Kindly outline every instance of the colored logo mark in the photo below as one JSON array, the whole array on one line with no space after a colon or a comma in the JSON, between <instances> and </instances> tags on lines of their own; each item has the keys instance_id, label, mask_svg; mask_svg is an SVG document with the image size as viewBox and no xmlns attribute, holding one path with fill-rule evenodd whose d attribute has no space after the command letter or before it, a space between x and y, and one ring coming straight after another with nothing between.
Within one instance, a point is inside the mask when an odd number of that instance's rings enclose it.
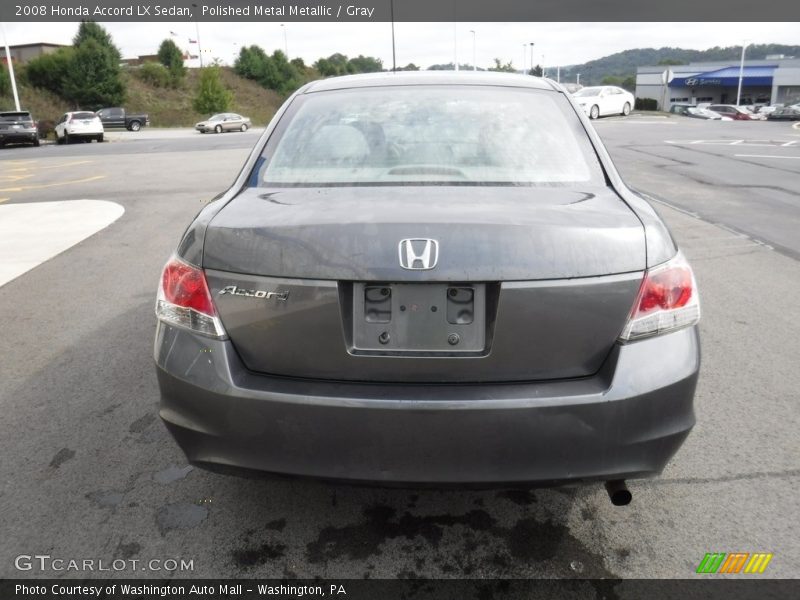
<instances>
[{"instance_id":1,"label":"colored logo mark","mask_svg":"<svg viewBox=\"0 0 800 600\"><path fill-rule=\"evenodd\" d=\"M759 574L764 572L767 566L773 557L773 553L706 553L704 557L697 568L696 573L701 574L737 574L741 573L750 574Z\"/></svg>"}]
</instances>

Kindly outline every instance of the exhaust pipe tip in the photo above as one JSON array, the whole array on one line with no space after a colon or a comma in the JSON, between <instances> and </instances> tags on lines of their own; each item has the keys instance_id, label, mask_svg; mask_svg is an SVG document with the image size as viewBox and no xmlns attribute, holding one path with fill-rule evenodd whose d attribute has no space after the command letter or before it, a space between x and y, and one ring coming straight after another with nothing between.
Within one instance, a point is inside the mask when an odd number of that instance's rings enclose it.
<instances>
[{"instance_id":1,"label":"exhaust pipe tip","mask_svg":"<svg viewBox=\"0 0 800 600\"><path fill-rule=\"evenodd\" d=\"M624 480L614 480L605 482L606 490L611 501L614 506L626 506L632 501L632 494L628 489Z\"/></svg>"}]
</instances>

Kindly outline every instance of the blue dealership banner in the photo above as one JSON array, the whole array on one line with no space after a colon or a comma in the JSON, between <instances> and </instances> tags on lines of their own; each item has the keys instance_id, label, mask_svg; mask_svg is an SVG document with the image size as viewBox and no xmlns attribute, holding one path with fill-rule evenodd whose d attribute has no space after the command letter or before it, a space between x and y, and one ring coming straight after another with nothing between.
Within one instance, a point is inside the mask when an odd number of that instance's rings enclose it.
<instances>
[{"instance_id":1,"label":"blue dealership banner","mask_svg":"<svg viewBox=\"0 0 800 600\"><path fill-rule=\"evenodd\" d=\"M743 22L800 21L800 2L785 0L767 0L737 3L733 11L729 0L707 0L698 3L692 0L672 0L668 2L632 2L628 0L607 0L591 2L587 0L382 0L359 0L355 2L336 0L320 0L305 3L267 0L4 0L0 4L0 21L9 22L127 21L180 22L226 21L333 22L498 22L595 22L656 21L675 22L730 21Z\"/></svg>"}]
</instances>

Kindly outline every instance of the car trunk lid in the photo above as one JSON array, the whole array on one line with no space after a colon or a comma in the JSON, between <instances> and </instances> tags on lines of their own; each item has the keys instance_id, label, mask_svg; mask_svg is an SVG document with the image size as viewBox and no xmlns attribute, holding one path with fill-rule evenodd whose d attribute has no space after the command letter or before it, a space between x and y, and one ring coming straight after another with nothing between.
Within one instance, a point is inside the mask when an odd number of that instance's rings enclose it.
<instances>
[{"instance_id":1,"label":"car trunk lid","mask_svg":"<svg viewBox=\"0 0 800 600\"><path fill-rule=\"evenodd\" d=\"M645 241L641 222L610 188L427 186L247 189L218 213L206 232L203 263L217 308L233 343L250 370L279 375L342 380L424 382L522 381L587 376L598 370L623 327L645 269ZM429 270L413 270L401 267L400 241L413 238L438 241L437 265Z\"/></svg>"}]
</instances>

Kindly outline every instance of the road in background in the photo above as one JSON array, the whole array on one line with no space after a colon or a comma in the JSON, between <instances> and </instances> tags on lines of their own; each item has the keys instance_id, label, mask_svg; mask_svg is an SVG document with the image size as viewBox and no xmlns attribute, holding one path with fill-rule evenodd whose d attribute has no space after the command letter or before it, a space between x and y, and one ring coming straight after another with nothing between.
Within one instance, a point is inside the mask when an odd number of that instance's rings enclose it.
<instances>
[{"instance_id":1,"label":"road in background","mask_svg":"<svg viewBox=\"0 0 800 600\"><path fill-rule=\"evenodd\" d=\"M791 146L758 150L684 142L722 138L792 140L793 130L768 123L714 123L634 117L626 120L604 119L595 124L625 177L642 191L666 200L688 212L657 205L694 266L703 298L703 366L696 400L698 425L660 479L630 482L634 498L629 508L613 508L600 485L534 490L438 490L355 487L297 479L239 479L193 470L157 418L158 394L152 357L155 288L161 268L192 216L233 180L257 137L256 133L165 138L0 151L0 176L18 176L13 182L0 179L0 197L11 203L88 199L113 201L125 207L124 215L99 232L0 288L0 423L1 577L43 576L13 569L15 555L45 553L61 558L193 559L195 570L174 576L343 577L691 577L706 552L774 552L765 576L795 577L800 555L798 526L800 463L797 452L800 330L795 299L800 296L800 263L795 258L798 242L785 233L799 224L800 165L733 156L737 153L800 153ZM164 572L136 572L128 575L162 577ZM713 225L688 213L697 213L726 226ZM75 578L92 573L45 573Z\"/></svg>"}]
</instances>

